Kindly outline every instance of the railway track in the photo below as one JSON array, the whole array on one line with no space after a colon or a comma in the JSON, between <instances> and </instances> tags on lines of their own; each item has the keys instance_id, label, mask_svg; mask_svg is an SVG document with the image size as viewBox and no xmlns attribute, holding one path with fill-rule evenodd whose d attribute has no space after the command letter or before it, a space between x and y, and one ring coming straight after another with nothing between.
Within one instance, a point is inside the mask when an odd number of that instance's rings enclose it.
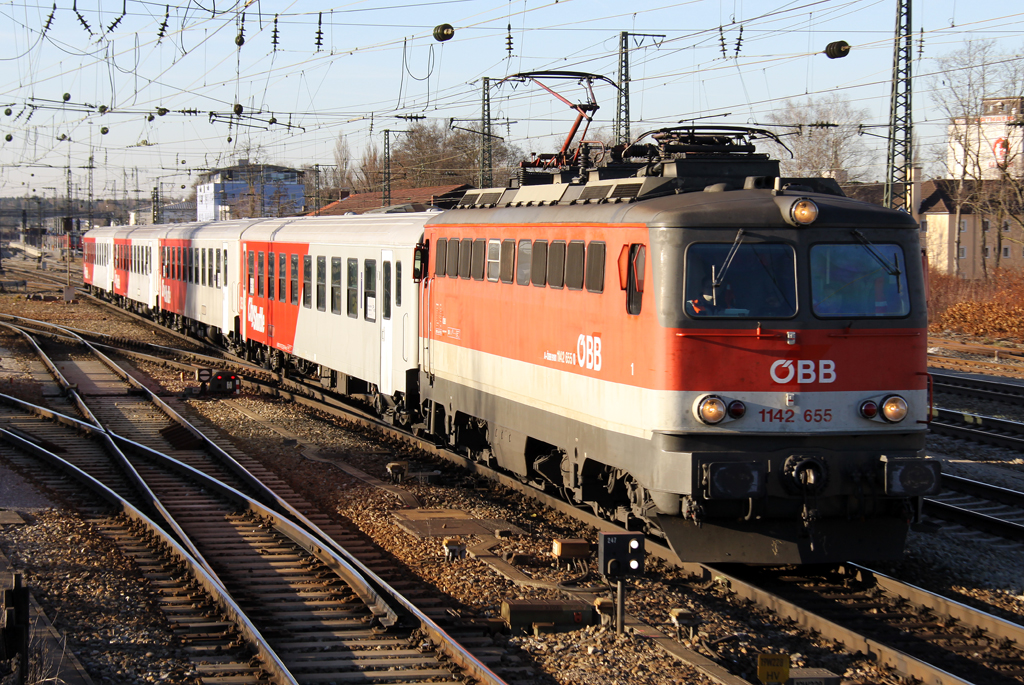
<instances>
[{"instance_id":1,"label":"railway track","mask_svg":"<svg viewBox=\"0 0 1024 685\"><path fill-rule=\"evenodd\" d=\"M7 396L1 398L11 407L0 421L10 429L3 437L20 449L55 461L65 451L69 467L110 483L117 492L118 508L150 519L185 551L177 554L190 560L190 573L210 591L216 585L224 596L214 600L221 618L170 611L169 619L196 644L216 651L238 642L237 635L261 658L255 665L233 653L218 658L205 682L266 681L265 673L275 682L332 682L359 678L388 682L452 680L462 671L481 682L501 682L489 669L338 541L361 545L358 536L322 520L316 524L288 502L299 498L267 472L250 472L139 382L104 358L104 367L61 344L47 343L53 350L45 362L62 385L66 413L29 405ZM76 434L84 432L102 444L81 440ZM70 417L77 410L85 419ZM276 492L263 485L274 482Z\"/></svg>"},{"instance_id":2,"label":"railway track","mask_svg":"<svg viewBox=\"0 0 1024 685\"><path fill-rule=\"evenodd\" d=\"M896 608L903 607L903 616L897 611L891 613L877 633L850 628L850 624L863 620L854 617L841 620L819 614L825 611L814 605L802 605L783 597L782 593L764 589L726 569L695 565L680 565L696 574L726 582L735 593L759 603L803 625L843 642L852 651L860 650L878 655L879 661L890 666L898 673L936 683L989 682L1021 682L1021 654L1015 645L1024 645L1019 626L968 608L865 569L856 569L842 581L820 579L813 581L825 588L856 585L846 604L861 604L869 612L880 608L865 600L885 591L900 599L890 600ZM607 531L609 524L500 474L429 444L417 443L418 447L532 496L583 521ZM297 394L286 388L276 387L272 392L342 416L348 421L382 430L392 430L386 424L370 416L339 407L325 407L316 399ZM675 554L663 546L649 543L649 551L672 562ZM945 623L969 626L965 631L940 632ZM931 613L922 618L919 611L907 610L908 602L917 607L927 607ZM407 434L396 434L394 438L407 442L413 441ZM963 655L968 652L983 654L979 659ZM925 648L921 645L934 638L936 645ZM922 655L908 654L908 641L912 652L922 651ZM810 592L804 588L795 591L798 595ZM837 605L845 602L825 597Z\"/></svg>"},{"instance_id":3,"label":"railway track","mask_svg":"<svg viewBox=\"0 0 1024 685\"><path fill-rule=\"evenodd\" d=\"M988 379L936 372L931 372L934 391L988 400L1000 401L1016 405L1024 405L1024 385L992 379Z\"/></svg>"},{"instance_id":4,"label":"railway track","mask_svg":"<svg viewBox=\"0 0 1024 685\"><path fill-rule=\"evenodd\" d=\"M928 516L956 523L972 529L981 530L1005 539L1024 542L1024 493L960 477L944 474L942 478L942 492L937 496L924 499L923 512Z\"/></svg>"}]
</instances>

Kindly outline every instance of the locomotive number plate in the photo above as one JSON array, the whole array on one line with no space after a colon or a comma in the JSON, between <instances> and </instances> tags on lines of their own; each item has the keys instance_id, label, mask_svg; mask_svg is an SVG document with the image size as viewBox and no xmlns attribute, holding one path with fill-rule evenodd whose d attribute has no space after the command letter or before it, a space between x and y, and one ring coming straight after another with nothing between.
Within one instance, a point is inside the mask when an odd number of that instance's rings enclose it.
<instances>
[{"instance_id":1,"label":"locomotive number plate","mask_svg":"<svg viewBox=\"0 0 1024 685\"><path fill-rule=\"evenodd\" d=\"M832 420L832 409L807 409L802 411L794 409L760 409L759 414L762 422L767 423L795 423L799 422L808 423L826 423Z\"/></svg>"}]
</instances>

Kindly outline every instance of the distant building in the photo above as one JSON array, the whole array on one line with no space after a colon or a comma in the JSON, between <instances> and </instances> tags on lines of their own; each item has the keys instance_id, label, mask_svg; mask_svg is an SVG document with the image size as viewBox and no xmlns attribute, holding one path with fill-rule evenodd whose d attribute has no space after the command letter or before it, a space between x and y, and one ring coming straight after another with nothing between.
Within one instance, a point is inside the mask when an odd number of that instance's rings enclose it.
<instances>
[{"instance_id":1,"label":"distant building","mask_svg":"<svg viewBox=\"0 0 1024 685\"><path fill-rule=\"evenodd\" d=\"M1024 114L1024 97L990 97L982 100L982 114L977 117L963 117L953 119L948 128L947 169L950 177L957 178L999 179L1005 172L1017 177L1024 175L1024 156L1021 151L1024 144L1024 128L1020 125Z\"/></svg>"},{"instance_id":2,"label":"distant building","mask_svg":"<svg viewBox=\"0 0 1024 685\"><path fill-rule=\"evenodd\" d=\"M305 186L303 182L304 172L283 166L256 164L249 164L248 160L240 160L236 166L213 170L200 176L200 182L196 187L197 221L220 221L238 218L291 216L305 212Z\"/></svg>"},{"instance_id":3,"label":"distant building","mask_svg":"<svg viewBox=\"0 0 1024 685\"><path fill-rule=\"evenodd\" d=\"M193 201L183 201L159 206L158 222L163 224L170 223L180 223L193 222L197 220L197 203ZM152 207L129 212L129 225L150 225L154 223L154 215Z\"/></svg>"}]
</instances>

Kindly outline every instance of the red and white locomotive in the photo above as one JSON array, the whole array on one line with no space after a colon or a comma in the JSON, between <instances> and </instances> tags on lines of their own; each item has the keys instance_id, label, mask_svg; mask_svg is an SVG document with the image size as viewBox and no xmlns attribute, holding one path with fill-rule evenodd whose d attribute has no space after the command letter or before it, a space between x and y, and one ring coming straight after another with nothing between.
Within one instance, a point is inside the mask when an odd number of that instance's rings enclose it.
<instances>
[{"instance_id":1,"label":"red and white locomotive","mask_svg":"<svg viewBox=\"0 0 1024 685\"><path fill-rule=\"evenodd\" d=\"M252 220L189 225L95 229L86 236L86 281L94 290L170 325L218 342L274 368L315 377L340 392L368 396L382 416L403 427L435 436L452 448L631 526L663 534L682 560L778 564L898 558L920 497L939 488L939 463L923 458L928 402L925 294L917 224L906 214L847 199L830 179L781 179L777 162L755 152L750 140L769 133L748 128L689 126L658 131L654 143L615 150L611 162L599 168L524 168L516 187L469 191L456 208L444 212Z\"/></svg>"}]
</instances>

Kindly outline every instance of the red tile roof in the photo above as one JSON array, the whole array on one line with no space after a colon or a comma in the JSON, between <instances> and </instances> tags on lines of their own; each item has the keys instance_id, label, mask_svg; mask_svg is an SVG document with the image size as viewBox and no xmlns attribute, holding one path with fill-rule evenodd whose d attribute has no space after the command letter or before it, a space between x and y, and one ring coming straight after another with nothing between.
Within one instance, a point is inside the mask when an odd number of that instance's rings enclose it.
<instances>
[{"instance_id":1,"label":"red tile roof","mask_svg":"<svg viewBox=\"0 0 1024 685\"><path fill-rule=\"evenodd\" d=\"M458 199L472 186L464 184L457 185L437 186L415 188L391 189L391 206L402 205L422 205L424 209L434 205L451 206L453 201ZM382 207L382 192L354 194L325 206L318 211L310 212L309 215L314 216L340 215L349 213L360 214Z\"/></svg>"}]
</instances>

